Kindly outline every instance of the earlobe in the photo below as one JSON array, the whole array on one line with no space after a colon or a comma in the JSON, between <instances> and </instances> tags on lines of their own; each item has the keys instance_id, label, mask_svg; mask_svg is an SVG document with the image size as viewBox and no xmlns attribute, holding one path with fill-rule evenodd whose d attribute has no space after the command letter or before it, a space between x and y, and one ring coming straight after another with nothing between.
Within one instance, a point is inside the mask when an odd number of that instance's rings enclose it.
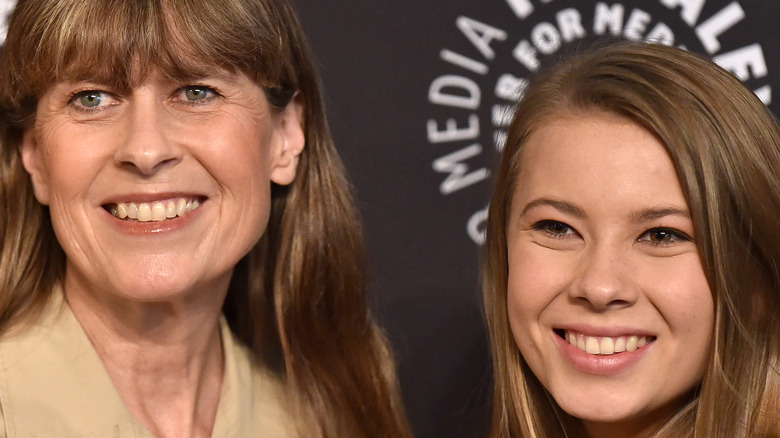
<instances>
[{"instance_id":1,"label":"earlobe","mask_svg":"<svg viewBox=\"0 0 780 438\"><path fill-rule=\"evenodd\" d=\"M278 142L275 149L272 153L272 166L270 178L275 184L286 185L292 183L295 177L300 154L304 149L306 140L302 125L303 121L303 101L299 91L278 115L275 128L274 142Z\"/></svg>"},{"instance_id":2,"label":"earlobe","mask_svg":"<svg viewBox=\"0 0 780 438\"><path fill-rule=\"evenodd\" d=\"M20 150L23 166L31 178L36 198L42 205L49 205L49 200L48 179L46 173L43 171L40 160L38 147L34 127L25 129L20 147Z\"/></svg>"}]
</instances>

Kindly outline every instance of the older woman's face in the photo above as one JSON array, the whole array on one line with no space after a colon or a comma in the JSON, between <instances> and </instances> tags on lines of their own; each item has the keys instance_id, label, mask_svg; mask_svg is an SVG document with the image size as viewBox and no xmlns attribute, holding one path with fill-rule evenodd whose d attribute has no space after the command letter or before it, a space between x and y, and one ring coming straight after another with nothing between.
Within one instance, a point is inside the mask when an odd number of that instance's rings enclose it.
<instances>
[{"instance_id":1,"label":"older woman's face","mask_svg":"<svg viewBox=\"0 0 780 438\"><path fill-rule=\"evenodd\" d=\"M286 185L294 179L297 157L304 145L299 104L295 100L279 114L271 113L263 90L243 74L226 74L201 78L194 84L173 83L155 76L125 93L95 82L56 83L39 101L34 129L26 131L22 146L23 161L32 178L37 199L49 207L54 229L67 257L67 284L97 292L104 290L127 298L153 301L226 286L235 264L250 250L264 232L269 218L271 181Z\"/></svg>"},{"instance_id":2,"label":"older woman's face","mask_svg":"<svg viewBox=\"0 0 780 438\"><path fill-rule=\"evenodd\" d=\"M591 436L633 436L667 418L680 407L681 398L698 384L707 362L713 329L714 305L697 250L690 213L672 163L663 145L646 130L624 119L601 113L564 118L545 124L530 137L523 151L523 160L507 229L508 267L508 316L517 346L535 375L565 411L585 422Z\"/></svg>"}]
</instances>

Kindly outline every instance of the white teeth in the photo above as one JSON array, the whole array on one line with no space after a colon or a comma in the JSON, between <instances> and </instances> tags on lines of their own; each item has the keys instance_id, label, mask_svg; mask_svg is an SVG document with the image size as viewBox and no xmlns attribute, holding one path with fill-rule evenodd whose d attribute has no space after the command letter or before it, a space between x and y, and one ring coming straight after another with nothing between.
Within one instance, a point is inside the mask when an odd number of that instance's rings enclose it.
<instances>
[{"instance_id":1,"label":"white teeth","mask_svg":"<svg viewBox=\"0 0 780 438\"><path fill-rule=\"evenodd\" d=\"M132 202L127 205L127 211L128 215L127 217L131 219L137 219L138 215L138 208L136 204L137 203Z\"/></svg>"},{"instance_id":2,"label":"white teeth","mask_svg":"<svg viewBox=\"0 0 780 438\"><path fill-rule=\"evenodd\" d=\"M626 341L625 337L619 337L615 340L614 347L614 352L622 352L626 350Z\"/></svg>"},{"instance_id":3,"label":"white teeth","mask_svg":"<svg viewBox=\"0 0 780 438\"><path fill-rule=\"evenodd\" d=\"M151 208L148 203L142 203L138 205L138 213L137 217L138 221L144 222L151 221L152 217Z\"/></svg>"},{"instance_id":4,"label":"white teeth","mask_svg":"<svg viewBox=\"0 0 780 438\"><path fill-rule=\"evenodd\" d=\"M632 336L627 339L626 344L626 351L631 352L635 351L638 347L637 342L638 344L638 337L636 336Z\"/></svg>"},{"instance_id":5,"label":"white teeth","mask_svg":"<svg viewBox=\"0 0 780 438\"><path fill-rule=\"evenodd\" d=\"M613 354L615 350L614 349L614 343L612 339L613 338L606 337L601 340L600 347L600 354Z\"/></svg>"},{"instance_id":6,"label":"white teeth","mask_svg":"<svg viewBox=\"0 0 780 438\"><path fill-rule=\"evenodd\" d=\"M120 219L134 219L143 222L147 222L151 221L158 222L184 215L198 208L201 205L197 199L178 198L174 200L151 202L153 203L140 203L136 204L135 202L121 203L107 207L114 216Z\"/></svg>"},{"instance_id":7,"label":"white teeth","mask_svg":"<svg viewBox=\"0 0 780 438\"><path fill-rule=\"evenodd\" d=\"M171 200L172 201L168 201L165 212L166 212L166 218L171 218L176 217L176 206L175 202Z\"/></svg>"},{"instance_id":8,"label":"white teeth","mask_svg":"<svg viewBox=\"0 0 780 438\"><path fill-rule=\"evenodd\" d=\"M117 209L116 207L117 212L116 216L120 218L120 219L124 219L128 217L128 206L123 203L119 203L121 204L117 204Z\"/></svg>"},{"instance_id":9,"label":"white teeth","mask_svg":"<svg viewBox=\"0 0 780 438\"><path fill-rule=\"evenodd\" d=\"M177 201L176 208L176 213L178 216L182 216L187 213L186 212L186 206L187 202L185 199L181 198Z\"/></svg>"},{"instance_id":10,"label":"white teeth","mask_svg":"<svg viewBox=\"0 0 780 438\"><path fill-rule=\"evenodd\" d=\"M151 217L153 221L161 221L166 219L166 209L165 205L161 202L155 202L151 210Z\"/></svg>"},{"instance_id":11,"label":"white teeth","mask_svg":"<svg viewBox=\"0 0 780 438\"><path fill-rule=\"evenodd\" d=\"M567 331L565 334L565 340L571 345L590 354L597 355L610 355L626 351L631 352L643 347L653 338L648 339L648 337L635 335L612 337L595 337Z\"/></svg>"},{"instance_id":12,"label":"white teeth","mask_svg":"<svg viewBox=\"0 0 780 438\"><path fill-rule=\"evenodd\" d=\"M590 354L599 354L600 352L600 348L599 343L597 339L593 337L587 337L586 342L586 349L585 351Z\"/></svg>"}]
</instances>

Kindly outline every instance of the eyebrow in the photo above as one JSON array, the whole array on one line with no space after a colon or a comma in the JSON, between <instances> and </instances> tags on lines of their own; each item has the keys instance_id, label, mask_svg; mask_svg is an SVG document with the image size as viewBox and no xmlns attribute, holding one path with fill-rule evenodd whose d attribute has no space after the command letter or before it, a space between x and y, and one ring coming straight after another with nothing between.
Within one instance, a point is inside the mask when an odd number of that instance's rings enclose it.
<instances>
[{"instance_id":1,"label":"eyebrow","mask_svg":"<svg viewBox=\"0 0 780 438\"><path fill-rule=\"evenodd\" d=\"M520 215L522 218L528 211L541 206L550 206L564 213L580 219L586 219L587 215L581 208L569 202L550 198L538 198L526 204ZM643 223L669 216L676 216L690 219L690 214L688 210L675 207L655 207L641 210L631 214L631 220L637 223Z\"/></svg>"},{"instance_id":2,"label":"eyebrow","mask_svg":"<svg viewBox=\"0 0 780 438\"><path fill-rule=\"evenodd\" d=\"M531 201L525 205L520 215L522 217L529 211L534 208L542 206L550 206L564 213L575 217L581 219L587 218L586 212L579 207L571 203L565 201L548 198L538 198Z\"/></svg>"},{"instance_id":3,"label":"eyebrow","mask_svg":"<svg viewBox=\"0 0 780 438\"><path fill-rule=\"evenodd\" d=\"M132 73L125 77L119 78L115 76L111 76L109 72L95 72L91 71L79 72L66 72L62 79L66 82L77 83L91 83L96 85L107 86L118 88L133 87L135 82L143 82L153 77L155 72L153 67L140 78L134 78ZM161 70L157 72L160 76L157 78L176 83L181 82L185 83L190 82L194 83L211 79L222 80L220 81L230 82L234 81L238 73L225 68L205 65L197 69L181 74L175 73L171 74L167 74Z\"/></svg>"},{"instance_id":4,"label":"eyebrow","mask_svg":"<svg viewBox=\"0 0 780 438\"><path fill-rule=\"evenodd\" d=\"M632 220L638 223L646 222L656 220L668 216L676 216L690 219L690 212L686 209L682 209L674 207L658 207L656 208L652 208L641 210L632 214Z\"/></svg>"}]
</instances>

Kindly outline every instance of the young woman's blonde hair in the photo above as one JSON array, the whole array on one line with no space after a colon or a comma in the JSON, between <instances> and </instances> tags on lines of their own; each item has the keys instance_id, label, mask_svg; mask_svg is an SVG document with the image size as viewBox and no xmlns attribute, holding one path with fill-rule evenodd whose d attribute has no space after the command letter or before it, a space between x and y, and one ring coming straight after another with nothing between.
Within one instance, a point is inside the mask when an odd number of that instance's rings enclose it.
<instances>
[{"instance_id":1,"label":"young woman's blonde hair","mask_svg":"<svg viewBox=\"0 0 780 438\"><path fill-rule=\"evenodd\" d=\"M607 44L564 60L541 74L527 88L510 127L489 210L483 272L484 300L492 347L495 380L491 437L581 437L580 422L562 411L526 365L513 339L507 316L507 256L506 227L518 173L523 161L523 145L533 131L561 115L587 115L589 111L608 111L634 121L656 135L664 143L672 159L691 211L695 232L695 239L715 304L715 326L707 368L687 405L661 427L656 437L734 438L738 437L780 437L780 203L780 132L776 119L764 105L732 75L703 58L676 48L632 42Z\"/></svg>"},{"instance_id":2,"label":"young woman's blonde hair","mask_svg":"<svg viewBox=\"0 0 780 438\"><path fill-rule=\"evenodd\" d=\"M389 347L369 311L366 300L362 233L343 168L327 128L318 82L304 35L290 4L282 0L19 0L10 18L7 38L0 60L0 298L0 331L33 320L63 275L65 257L53 233L47 209L36 202L29 178L22 166L18 148L23 130L34 122L37 100L49 87L61 80L90 80L127 90L153 73L185 82L222 68L247 74L263 87L274 110L282 110L297 92L303 102L306 145L300 159L297 176L292 186L273 186L271 219L263 238L236 268L223 309L235 334L253 350L256 361L276 371L286 383L295 405L294 416L303 437L403 437L409 434L401 406Z\"/></svg>"}]
</instances>

